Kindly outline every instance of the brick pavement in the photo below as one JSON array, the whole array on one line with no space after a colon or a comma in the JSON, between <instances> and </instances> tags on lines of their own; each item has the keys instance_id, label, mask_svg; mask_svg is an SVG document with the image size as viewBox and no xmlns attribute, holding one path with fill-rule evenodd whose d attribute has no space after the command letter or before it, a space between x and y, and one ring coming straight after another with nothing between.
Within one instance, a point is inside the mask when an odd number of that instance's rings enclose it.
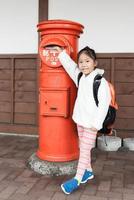
<instances>
[{"instance_id":1,"label":"brick pavement","mask_svg":"<svg viewBox=\"0 0 134 200\"><path fill-rule=\"evenodd\" d=\"M86 184L82 185L79 190L70 195L66 195L61 191L60 186L61 183L72 176L53 177L40 175L34 172L27 167L26 163L29 158L37 149L38 138L23 137L13 136L6 136L0 135L0 200L90 200L134 200L134 152L127 151L109 152L101 152L97 149L94 149L92 159L95 178Z\"/></svg>"}]
</instances>

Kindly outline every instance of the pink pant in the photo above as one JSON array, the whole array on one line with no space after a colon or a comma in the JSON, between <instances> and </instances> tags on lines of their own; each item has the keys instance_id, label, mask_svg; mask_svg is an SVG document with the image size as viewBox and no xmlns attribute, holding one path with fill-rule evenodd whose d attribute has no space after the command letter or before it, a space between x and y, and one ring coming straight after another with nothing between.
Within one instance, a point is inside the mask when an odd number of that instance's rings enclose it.
<instances>
[{"instance_id":1,"label":"pink pant","mask_svg":"<svg viewBox=\"0 0 134 200\"><path fill-rule=\"evenodd\" d=\"M79 180L81 181L84 173L86 169L90 171L92 171L91 162L91 150L94 146L95 148L95 144L97 132L94 132L92 131L88 128L82 127L84 126L77 125L79 140L80 153L79 158L77 170L76 176L75 177Z\"/></svg>"}]
</instances>

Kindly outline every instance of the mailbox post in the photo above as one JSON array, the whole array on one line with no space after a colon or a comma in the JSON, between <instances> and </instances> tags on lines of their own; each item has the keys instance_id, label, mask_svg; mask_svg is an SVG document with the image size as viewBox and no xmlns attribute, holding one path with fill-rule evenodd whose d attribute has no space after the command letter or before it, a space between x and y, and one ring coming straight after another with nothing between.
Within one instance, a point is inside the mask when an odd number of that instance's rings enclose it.
<instances>
[{"instance_id":1,"label":"mailbox post","mask_svg":"<svg viewBox=\"0 0 134 200\"><path fill-rule=\"evenodd\" d=\"M74 60L76 60L77 53L78 49L78 40L80 33L82 33L84 28L81 24L70 21L64 20L48 20L38 24L38 30L40 33L40 38L39 53L40 57L39 92L39 145L37 155L40 159L50 161L58 162L69 161L77 159L79 154L78 141L77 131L76 126L72 120L72 113L76 96L76 88L73 82L67 74L58 59L58 54L52 50L51 46L56 45L63 47Z\"/></svg>"}]
</instances>

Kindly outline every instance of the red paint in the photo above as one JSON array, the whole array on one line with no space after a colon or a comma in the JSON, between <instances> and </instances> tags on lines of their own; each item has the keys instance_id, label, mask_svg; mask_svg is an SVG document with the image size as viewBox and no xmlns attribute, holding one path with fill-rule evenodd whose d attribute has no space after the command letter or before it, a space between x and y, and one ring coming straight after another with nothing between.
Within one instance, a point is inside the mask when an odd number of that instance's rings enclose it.
<instances>
[{"instance_id":1,"label":"red paint","mask_svg":"<svg viewBox=\"0 0 134 200\"><path fill-rule=\"evenodd\" d=\"M78 141L77 131L76 126L72 120L72 113L76 96L76 88L73 82L67 74L61 65L58 59L58 54L51 49L51 45L58 45L64 48L71 56L75 61L77 56L78 46L78 38L84 27L81 24L70 21L62 20L49 20L38 24L38 30L40 33L41 39L39 47L39 53L41 60L40 64L39 85L39 93L40 98L39 105L39 147L37 153L38 157L43 160L60 162L61 161L68 161L77 159L79 154Z\"/></svg>"}]
</instances>

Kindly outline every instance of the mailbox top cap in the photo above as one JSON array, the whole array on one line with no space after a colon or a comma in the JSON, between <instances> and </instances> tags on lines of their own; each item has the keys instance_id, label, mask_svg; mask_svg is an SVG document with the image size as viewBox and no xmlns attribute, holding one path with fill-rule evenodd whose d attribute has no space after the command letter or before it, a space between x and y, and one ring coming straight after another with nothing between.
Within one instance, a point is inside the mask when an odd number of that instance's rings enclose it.
<instances>
[{"instance_id":1,"label":"mailbox top cap","mask_svg":"<svg viewBox=\"0 0 134 200\"><path fill-rule=\"evenodd\" d=\"M68 31L70 32L71 30L72 34L76 35L80 35L78 34L83 33L84 26L81 24L77 22L66 20L59 19L57 20L49 20L40 22L37 26L39 32L45 32L49 33L50 30L51 33L56 31L60 33L62 33L62 31Z\"/></svg>"}]
</instances>

